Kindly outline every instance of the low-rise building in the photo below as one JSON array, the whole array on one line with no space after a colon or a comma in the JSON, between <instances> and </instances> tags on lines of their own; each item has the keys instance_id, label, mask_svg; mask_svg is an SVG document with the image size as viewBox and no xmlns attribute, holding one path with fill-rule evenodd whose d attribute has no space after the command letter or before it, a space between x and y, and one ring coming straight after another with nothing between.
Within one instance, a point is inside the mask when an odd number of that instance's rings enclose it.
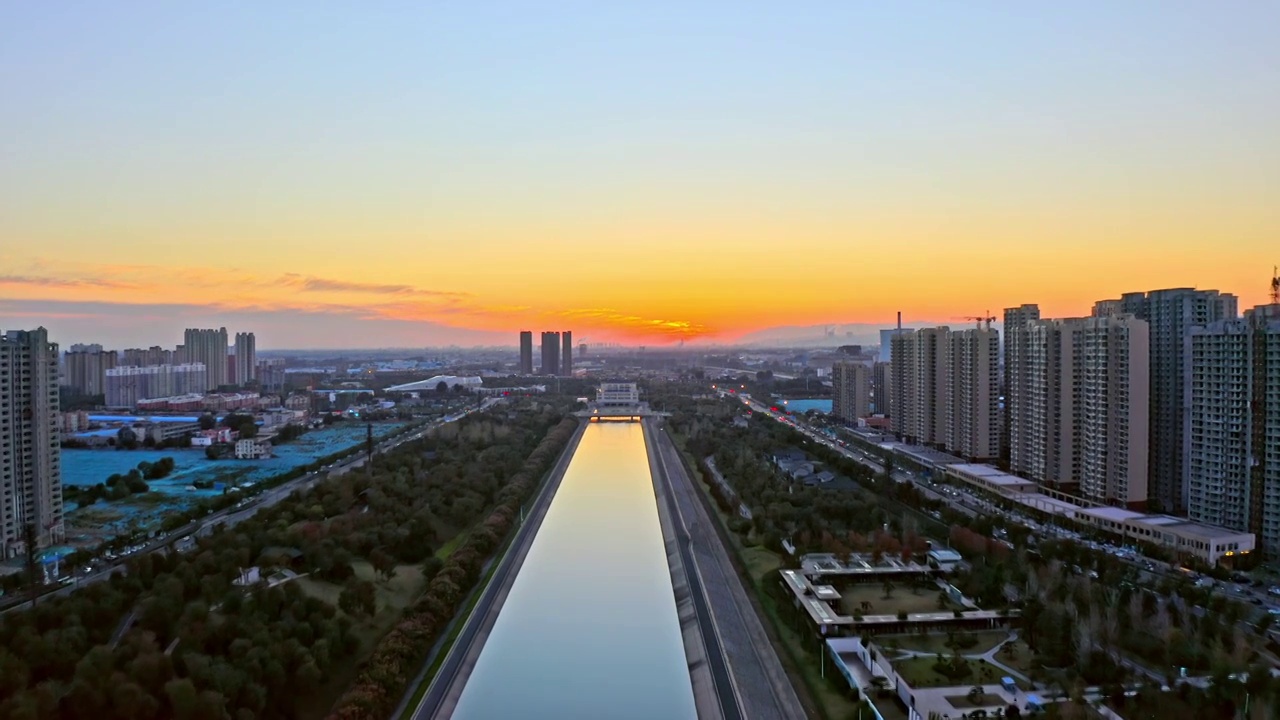
<instances>
[{"instance_id":1,"label":"low-rise building","mask_svg":"<svg viewBox=\"0 0 1280 720\"><path fill-rule=\"evenodd\" d=\"M224 427L212 429L200 431L194 434L191 440L191 447L207 447L221 443L231 443L231 429Z\"/></svg>"},{"instance_id":2,"label":"low-rise building","mask_svg":"<svg viewBox=\"0 0 1280 720\"><path fill-rule=\"evenodd\" d=\"M180 438L186 435L200 432L200 423L156 422L145 429L146 435L157 443Z\"/></svg>"},{"instance_id":3,"label":"low-rise building","mask_svg":"<svg viewBox=\"0 0 1280 720\"><path fill-rule=\"evenodd\" d=\"M1106 506L1058 491L1048 490L1030 480L1005 473L992 466L975 464L947 465L941 472L945 479L974 488L987 495L1014 503L1032 514L1070 523L1082 529L1100 532L1126 542L1139 542L1165 548L1180 556L1190 556L1211 564L1253 552L1256 547L1256 536L1252 533L1234 530L1167 515L1145 513L1118 507Z\"/></svg>"},{"instance_id":4,"label":"low-rise building","mask_svg":"<svg viewBox=\"0 0 1280 720\"><path fill-rule=\"evenodd\" d=\"M635 406L640 402L638 387L637 383L613 382L606 382L601 384L597 394L597 406L604 407Z\"/></svg>"},{"instance_id":5,"label":"low-rise building","mask_svg":"<svg viewBox=\"0 0 1280 720\"><path fill-rule=\"evenodd\" d=\"M88 429L90 423L87 411L72 411L59 414L59 429L63 436L83 431Z\"/></svg>"},{"instance_id":6,"label":"low-rise building","mask_svg":"<svg viewBox=\"0 0 1280 720\"><path fill-rule=\"evenodd\" d=\"M242 439L236 441L235 448L235 459L261 459L271 457L271 446L269 442L254 440L256 439Z\"/></svg>"}]
</instances>

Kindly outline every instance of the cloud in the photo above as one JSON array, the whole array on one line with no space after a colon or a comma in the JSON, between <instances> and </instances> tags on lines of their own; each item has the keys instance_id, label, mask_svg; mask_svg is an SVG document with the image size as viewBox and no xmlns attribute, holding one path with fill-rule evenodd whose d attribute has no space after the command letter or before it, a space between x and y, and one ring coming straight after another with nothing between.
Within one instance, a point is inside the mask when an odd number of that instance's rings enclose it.
<instances>
[{"instance_id":1,"label":"cloud","mask_svg":"<svg viewBox=\"0 0 1280 720\"><path fill-rule=\"evenodd\" d=\"M308 292L337 292L444 297L465 297L468 293L445 291L428 290L405 284L386 284L354 282L288 273L280 278L280 283Z\"/></svg>"},{"instance_id":2,"label":"cloud","mask_svg":"<svg viewBox=\"0 0 1280 720\"><path fill-rule=\"evenodd\" d=\"M578 308L560 311L553 314L562 317L593 322L605 327L614 327L644 334L653 334L675 338L691 338L704 336L712 333L711 329L702 324L684 320L674 320L649 318L623 313L611 308Z\"/></svg>"},{"instance_id":3,"label":"cloud","mask_svg":"<svg viewBox=\"0 0 1280 720\"><path fill-rule=\"evenodd\" d=\"M428 320L406 321L374 316L366 308L322 304L313 306L247 305L242 306L171 303L144 304L98 301L17 300L0 298L0 316L4 316L5 329L46 326L53 340L64 345L77 342L99 342L117 349L155 345L170 347L182 341L183 328L225 326L230 331L255 331L259 349L302 348L369 348L515 345L515 333L455 327Z\"/></svg>"},{"instance_id":4,"label":"cloud","mask_svg":"<svg viewBox=\"0 0 1280 720\"><path fill-rule=\"evenodd\" d=\"M91 287L118 289L130 289L137 286L126 283L98 278L60 278L24 275L0 275L0 285L21 285L41 287L60 288Z\"/></svg>"}]
</instances>

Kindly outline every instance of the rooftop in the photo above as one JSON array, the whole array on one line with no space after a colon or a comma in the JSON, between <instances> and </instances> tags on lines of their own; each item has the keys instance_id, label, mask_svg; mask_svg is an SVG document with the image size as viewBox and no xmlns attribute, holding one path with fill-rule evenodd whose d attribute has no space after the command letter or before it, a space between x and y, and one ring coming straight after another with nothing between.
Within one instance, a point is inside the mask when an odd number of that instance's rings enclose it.
<instances>
[{"instance_id":1,"label":"rooftop","mask_svg":"<svg viewBox=\"0 0 1280 720\"><path fill-rule=\"evenodd\" d=\"M919 446L899 445L894 450L910 458L926 464L935 465L949 465L962 464L966 461L961 458L941 451Z\"/></svg>"},{"instance_id":2,"label":"rooftop","mask_svg":"<svg viewBox=\"0 0 1280 720\"><path fill-rule=\"evenodd\" d=\"M1116 507L1096 507L1094 508L1081 508L1077 510L1078 514L1090 516L1115 522L1124 522L1132 520L1138 520L1147 516L1143 513Z\"/></svg>"}]
</instances>

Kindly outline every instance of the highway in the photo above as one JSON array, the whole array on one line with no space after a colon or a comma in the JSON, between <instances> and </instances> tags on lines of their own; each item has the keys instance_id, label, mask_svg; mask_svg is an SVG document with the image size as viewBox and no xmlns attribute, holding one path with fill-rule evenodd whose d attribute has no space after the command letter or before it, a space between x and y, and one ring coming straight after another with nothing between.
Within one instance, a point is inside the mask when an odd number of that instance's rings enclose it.
<instances>
[{"instance_id":1,"label":"highway","mask_svg":"<svg viewBox=\"0 0 1280 720\"><path fill-rule=\"evenodd\" d=\"M451 716L497 616L550 505L587 425L583 422L561 454L547 482L534 500L515 536L458 635L413 713L414 720L428 720ZM416 684L406 691L411 696L418 688ZM429 666L435 660L434 653L424 663Z\"/></svg>"},{"instance_id":2,"label":"highway","mask_svg":"<svg viewBox=\"0 0 1280 720\"><path fill-rule=\"evenodd\" d=\"M307 492L331 473L340 474L354 468L362 467L365 461L364 453L312 472L248 499L245 505L225 508L153 540L137 551L112 560L108 565L87 575L73 575L74 582L41 595L36 600L67 596L82 587L107 580L113 572L122 572L128 557L162 550L187 537L207 536L219 525L234 526L263 509L275 505L295 491ZM386 439L375 445L376 452L386 452L404 443L420 439L431 430L446 423L456 421L474 412L486 409L500 400L491 398L485 400L482 405L428 424L412 432ZM28 600L0 610L0 615L16 610L29 609L32 601Z\"/></svg>"}]
</instances>

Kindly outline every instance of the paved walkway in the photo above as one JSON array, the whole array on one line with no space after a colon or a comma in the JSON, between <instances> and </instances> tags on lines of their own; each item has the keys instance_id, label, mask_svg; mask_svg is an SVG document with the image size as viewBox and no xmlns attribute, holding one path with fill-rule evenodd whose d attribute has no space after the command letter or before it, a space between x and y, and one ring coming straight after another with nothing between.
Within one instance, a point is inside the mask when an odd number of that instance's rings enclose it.
<instances>
[{"instance_id":1,"label":"paved walkway","mask_svg":"<svg viewBox=\"0 0 1280 720\"><path fill-rule=\"evenodd\" d=\"M750 720L804 720L804 710L758 616L755 611L718 535L713 520L698 498L699 491L686 471L676 448L661 426L661 421L645 420L648 438L654 443L655 453L669 480L678 515L691 536L692 561L690 565L701 578L713 619L744 714Z\"/></svg>"},{"instance_id":2,"label":"paved walkway","mask_svg":"<svg viewBox=\"0 0 1280 720\"><path fill-rule=\"evenodd\" d=\"M1006 644L1018 641L1018 631L1011 631L1008 637L990 649L982 653L974 654L960 654L963 659L974 661L986 661L1011 676L1028 684L1031 689L1036 685L1022 672L1008 666L996 659L997 654ZM938 653L905 649L895 650L897 659L920 657L932 658L936 657ZM877 643L881 649L885 649L883 645Z\"/></svg>"}]
</instances>

